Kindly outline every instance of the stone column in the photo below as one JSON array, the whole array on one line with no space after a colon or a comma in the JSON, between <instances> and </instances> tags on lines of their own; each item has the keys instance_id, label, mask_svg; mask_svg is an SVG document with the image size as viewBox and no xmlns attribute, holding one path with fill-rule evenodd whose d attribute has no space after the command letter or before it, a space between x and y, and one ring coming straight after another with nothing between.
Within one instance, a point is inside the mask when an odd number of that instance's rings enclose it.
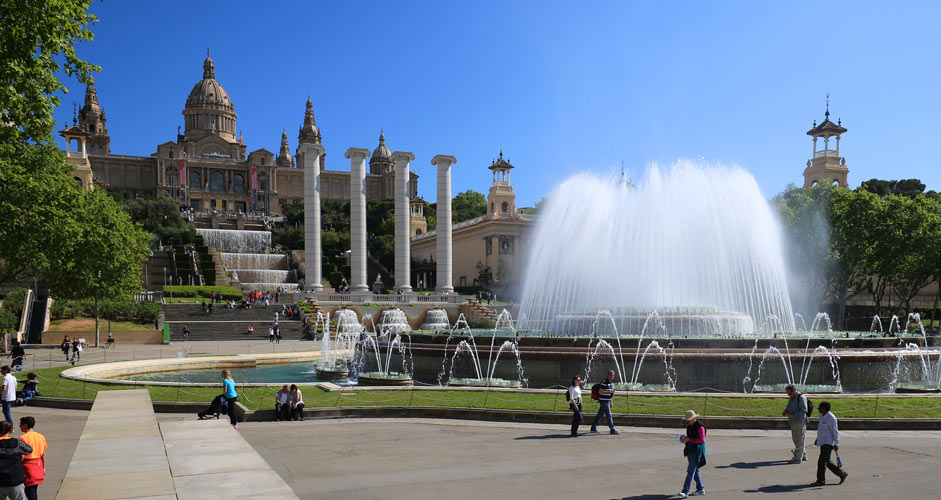
<instances>
[{"instance_id":1,"label":"stone column","mask_svg":"<svg viewBox=\"0 0 941 500\"><path fill-rule=\"evenodd\" d=\"M366 160L370 155L369 149L360 148L349 148L344 156L351 160L350 191L351 257L351 291L369 293L369 288L367 284L366 229L366 186L365 182Z\"/></svg>"},{"instance_id":2,"label":"stone column","mask_svg":"<svg viewBox=\"0 0 941 500\"><path fill-rule=\"evenodd\" d=\"M321 215L320 186L320 160L325 148L317 144L302 144L300 149L304 154L304 225L305 247L304 253L306 270L305 275L305 286L317 292L323 292L322 279Z\"/></svg>"},{"instance_id":3,"label":"stone column","mask_svg":"<svg viewBox=\"0 0 941 500\"><path fill-rule=\"evenodd\" d=\"M395 215L395 289L404 293L411 292L410 277L410 195L409 189L410 171L409 162L414 160L415 156L411 152L397 151L392 154L395 162L394 193Z\"/></svg>"},{"instance_id":4,"label":"stone column","mask_svg":"<svg viewBox=\"0 0 941 500\"><path fill-rule=\"evenodd\" d=\"M437 165L437 216L436 241L436 292L453 292L452 267L452 228L451 205L451 166L457 162L456 157L449 155L437 155L431 161L432 165Z\"/></svg>"}]
</instances>

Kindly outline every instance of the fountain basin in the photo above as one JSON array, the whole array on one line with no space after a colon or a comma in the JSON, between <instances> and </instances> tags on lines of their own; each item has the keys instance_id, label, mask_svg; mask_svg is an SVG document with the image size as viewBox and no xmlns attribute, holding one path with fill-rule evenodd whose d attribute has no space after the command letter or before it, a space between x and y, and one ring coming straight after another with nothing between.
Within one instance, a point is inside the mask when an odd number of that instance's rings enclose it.
<instances>
[{"instance_id":1,"label":"fountain basin","mask_svg":"<svg viewBox=\"0 0 941 500\"><path fill-rule=\"evenodd\" d=\"M895 393L930 393L941 392L941 384L933 382L908 382L906 383L900 383L896 386Z\"/></svg>"},{"instance_id":2,"label":"fountain basin","mask_svg":"<svg viewBox=\"0 0 941 500\"><path fill-rule=\"evenodd\" d=\"M321 380L345 380L349 375L349 371L345 364L338 363L334 365L325 365L317 364L315 367L317 378Z\"/></svg>"},{"instance_id":3,"label":"fountain basin","mask_svg":"<svg viewBox=\"0 0 941 500\"><path fill-rule=\"evenodd\" d=\"M447 385L451 387L499 387L520 388L522 385L519 380L511 380L499 378L453 378L449 380Z\"/></svg>"},{"instance_id":4,"label":"fountain basin","mask_svg":"<svg viewBox=\"0 0 941 500\"><path fill-rule=\"evenodd\" d=\"M668 384L655 384L633 383L615 383L613 388L617 391L633 391L656 392L675 392L673 387Z\"/></svg>"},{"instance_id":5,"label":"fountain basin","mask_svg":"<svg viewBox=\"0 0 941 500\"><path fill-rule=\"evenodd\" d=\"M798 392L810 394L839 394L843 393L842 387L836 385L816 384L805 384L807 385L795 384ZM781 394L785 393L785 389L788 384L784 383L778 384L756 384L751 392L756 393L776 393Z\"/></svg>"},{"instance_id":6,"label":"fountain basin","mask_svg":"<svg viewBox=\"0 0 941 500\"><path fill-rule=\"evenodd\" d=\"M363 386L404 386L413 385L413 381L412 377L404 373L394 372L385 373L381 372L363 372L358 375L358 385Z\"/></svg>"}]
</instances>

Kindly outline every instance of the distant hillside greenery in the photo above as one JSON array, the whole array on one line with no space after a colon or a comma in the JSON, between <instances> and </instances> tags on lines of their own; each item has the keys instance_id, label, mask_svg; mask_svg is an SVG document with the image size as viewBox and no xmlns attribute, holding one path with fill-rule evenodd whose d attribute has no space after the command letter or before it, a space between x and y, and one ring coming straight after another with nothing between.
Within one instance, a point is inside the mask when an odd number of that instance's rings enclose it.
<instances>
[{"instance_id":1,"label":"distant hillside greenery","mask_svg":"<svg viewBox=\"0 0 941 500\"><path fill-rule=\"evenodd\" d=\"M157 247L160 242L166 243L172 241L178 242L182 244L194 244L196 233L193 225L184 220L180 214L179 204L166 193L161 193L157 195L137 195L126 189L108 187L106 192L130 215L133 222L140 224L143 229L151 234L151 248Z\"/></svg>"}]
</instances>

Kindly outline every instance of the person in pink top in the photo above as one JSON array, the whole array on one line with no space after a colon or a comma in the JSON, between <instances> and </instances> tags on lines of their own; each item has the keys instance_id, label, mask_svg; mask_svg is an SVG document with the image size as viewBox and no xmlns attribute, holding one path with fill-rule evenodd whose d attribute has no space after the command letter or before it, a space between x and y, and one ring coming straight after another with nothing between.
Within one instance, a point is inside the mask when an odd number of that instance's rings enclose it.
<instances>
[{"instance_id":1,"label":"person in pink top","mask_svg":"<svg viewBox=\"0 0 941 500\"><path fill-rule=\"evenodd\" d=\"M705 447L706 427L698 421L698 415L692 410L688 410L683 418L687 423L686 436L679 436L679 441L685 444L684 453L688 461L688 468L682 491L670 498L683 499L689 496L698 496L705 495L705 491L701 476L700 469L706 465ZM691 484L694 479L696 484L696 489L691 495L689 492Z\"/></svg>"}]
</instances>

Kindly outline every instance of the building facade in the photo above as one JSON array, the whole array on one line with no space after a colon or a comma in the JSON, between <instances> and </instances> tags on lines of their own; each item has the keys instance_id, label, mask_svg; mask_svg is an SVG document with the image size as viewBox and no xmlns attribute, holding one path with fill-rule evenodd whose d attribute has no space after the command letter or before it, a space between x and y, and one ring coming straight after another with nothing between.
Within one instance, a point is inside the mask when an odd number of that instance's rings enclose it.
<instances>
[{"instance_id":1,"label":"building facade","mask_svg":"<svg viewBox=\"0 0 941 500\"><path fill-rule=\"evenodd\" d=\"M455 224L452 229L452 287L483 286L491 289L502 290L517 289L522 284L532 231L535 226L535 221L518 212L515 204L515 193L510 182L510 171L515 167L502 157L502 151L499 157L488 169L492 172L493 181L487 196L487 211L485 215ZM413 284L420 284L424 289L438 286L435 273L436 230L419 234L412 233L411 244Z\"/></svg>"},{"instance_id":2,"label":"building facade","mask_svg":"<svg viewBox=\"0 0 941 500\"><path fill-rule=\"evenodd\" d=\"M281 205L302 203L303 197L303 179L301 143L321 144L322 137L315 120L312 101L308 96L303 120L298 133L298 149L292 157L286 131L282 132L277 155L263 148L249 152L237 127L237 116L233 102L224 88L216 79L213 59L208 54L203 63L203 77L193 86L183 108L183 127L178 127L175 139L158 145L156 151L146 156L111 155L110 137L94 81L87 85L84 104L77 116L77 124L63 131L72 137L84 133L85 151L95 184L121 188L144 194L167 193L183 205L199 212L236 212L281 215ZM378 144L370 160L370 168L366 175L366 200L393 197L394 164L382 132ZM321 158L321 199L348 200L350 195L350 172L326 170L326 152ZM418 174L410 173L410 190L417 194Z\"/></svg>"}]
</instances>

